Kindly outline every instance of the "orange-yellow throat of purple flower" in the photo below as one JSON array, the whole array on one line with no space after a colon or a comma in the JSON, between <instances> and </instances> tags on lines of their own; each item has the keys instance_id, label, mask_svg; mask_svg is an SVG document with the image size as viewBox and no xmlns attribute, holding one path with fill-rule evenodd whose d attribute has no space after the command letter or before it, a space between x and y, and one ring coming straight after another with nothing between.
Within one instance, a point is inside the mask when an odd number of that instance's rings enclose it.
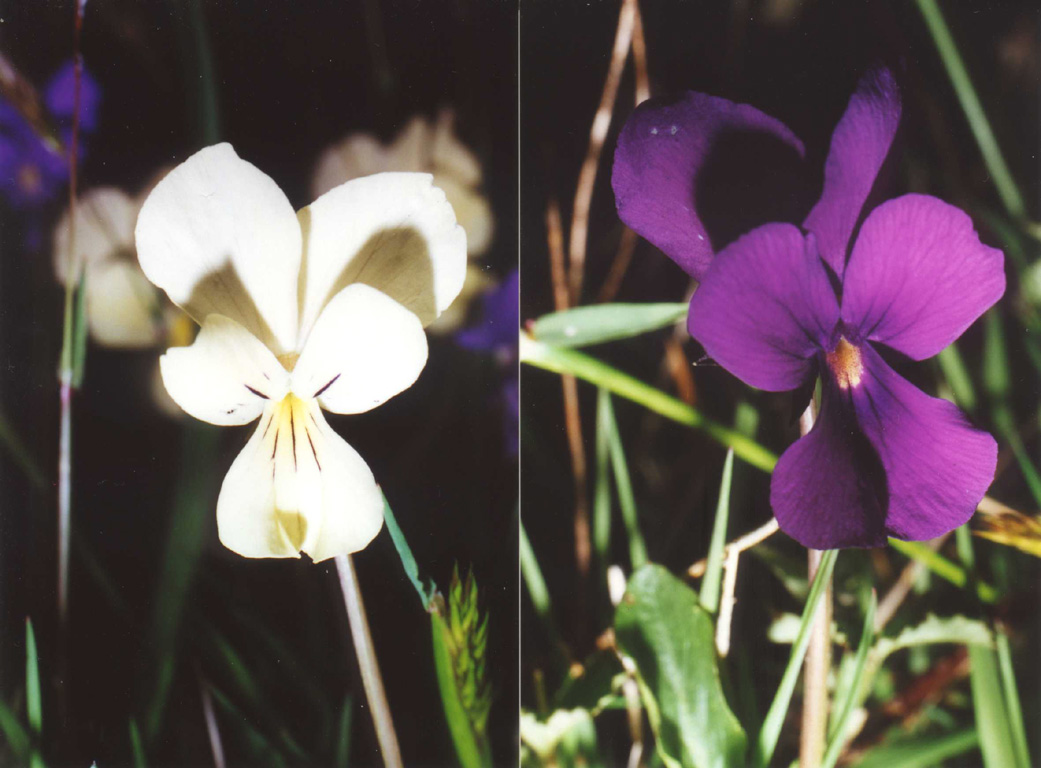
<instances>
[{"instance_id":1,"label":"orange-yellow throat of purple flower","mask_svg":"<svg viewBox=\"0 0 1041 768\"><path fill-rule=\"evenodd\" d=\"M826 354L826 362L834 375L839 387L844 390L857 387L861 382L863 374L863 366L860 348L847 341L845 337L840 338L834 350Z\"/></svg>"}]
</instances>

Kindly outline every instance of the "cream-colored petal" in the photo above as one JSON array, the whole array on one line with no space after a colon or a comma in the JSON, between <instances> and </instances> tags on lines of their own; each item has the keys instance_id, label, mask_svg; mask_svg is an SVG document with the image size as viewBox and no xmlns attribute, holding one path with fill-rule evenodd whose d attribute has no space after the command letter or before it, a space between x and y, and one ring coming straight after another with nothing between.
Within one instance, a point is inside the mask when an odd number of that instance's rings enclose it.
<instances>
[{"instance_id":1,"label":"cream-colored petal","mask_svg":"<svg viewBox=\"0 0 1041 768\"><path fill-rule=\"evenodd\" d=\"M424 117L414 115L398 133L389 148L388 155L387 171L407 171L424 172L430 170L433 136L433 130Z\"/></svg>"},{"instance_id":2,"label":"cream-colored petal","mask_svg":"<svg viewBox=\"0 0 1041 768\"><path fill-rule=\"evenodd\" d=\"M417 317L394 300L368 285L354 283L340 291L324 309L313 329L291 375L291 388L300 398L318 398L323 408L337 413L361 413L376 407L413 384L425 365L428 353L426 336Z\"/></svg>"},{"instance_id":3,"label":"cream-colored petal","mask_svg":"<svg viewBox=\"0 0 1041 768\"><path fill-rule=\"evenodd\" d=\"M219 537L226 547L246 557L296 557L301 550L317 561L363 549L378 533L383 523L382 496L369 468L356 452L329 427L315 401L305 402L291 394L277 403L269 404L252 438L233 464L224 481L218 501L217 514Z\"/></svg>"},{"instance_id":4,"label":"cream-colored petal","mask_svg":"<svg viewBox=\"0 0 1041 768\"><path fill-rule=\"evenodd\" d=\"M475 187L481 183L482 175L480 163L472 151L456 137L454 130L454 115L451 110L445 110L439 115L435 129L432 135L431 162L435 173L449 176L464 186Z\"/></svg>"},{"instance_id":5,"label":"cream-colored petal","mask_svg":"<svg viewBox=\"0 0 1041 768\"><path fill-rule=\"evenodd\" d=\"M299 213L306 251L300 286L302 312L301 337L303 341L326 303L348 284L363 283L382 291L417 315L425 326L434 320L455 298L462 286L466 267L466 237L442 191L432 185L432 177L425 174L387 173L352 180L327 193Z\"/></svg>"},{"instance_id":6,"label":"cream-colored petal","mask_svg":"<svg viewBox=\"0 0 1041 768\"><path fill-rule=\"evenodd\" d=\"M440 317L427 327L428 333L441 336L451 334L458 330L465 324L473 301L479 298L496 284L495 279L482 267L476 262L471 262L468 266L463 288L458 296Z\"/></svg>"},{"instance_id":7,"label":"cream-colored petal","mask_svg":"<svg viewBox=\"0 0 1041 768\"><path fill-rule=\"evenodd\" d=\"M128 257L134 250L134 228L140 204L120 189L112 187L100 187L86 192L80 196L77 202L75 221L75 254L70 251L71 226L73 218L67 209L55 227L53 242L53 258L56 277L63 285L66 281L71 257L83 268L117 256Z\"/></svg>"},{"instance_id":8,"label":"cream-colored petal","mask_svg":"<svg viewBox=\"0 0 1041 768\"><path fill-rule=\"evenodd\" d=\"M287 392L289 375L266 346L235 320L219 315L211 315L204 321L201 331L191 346L170 348L160 359L163 381L170 396L189 414L198 419L217 425L243 425L257 418L269 402L280 400Z\"/></svg>"},{"instance_id":9,"label":"cream-colored petal","mask_svg":"<svg viewBox=\"0 0 1041 768\"><path fill-rule=\"evenodd\" d=\"M88 268L86 284L86 313L91 338L98 344L106 347L131 349L151 347L160 341L163 323L159 293L143 274L135 262L124 259L113 259L98 263Z\"/></svg>"},{"instance_id":10,"label":"cream-colored petal","mask_svg":"<svg viewBox=\"0 0 1041 768\"><path fill-rule=\"evenodd\" d=\"M147 277L199 322L211 314L221 314L238 322L278 354L292 350L296 338L298 313L297 286L301 255L301 232L290 203L275 182L251 164L240 159L229 144L220 144L200 150L158 182L141 209L136 228L138 258Z\"/></svg>"},{"instance_id":11,"label":"cream-colored petal","mask_svg":"<svg viewBox=\"0 0 1041 768\"><path fill-rule=\"evenodd\" d=\"M458 223L462 226L466 233L468 255L473 258L483 255L490 245L494 231L494 221L490 206L484 196L478 191L462 185L449 176L435 173L433 184L443 190L449 203L452 207Z\"/></svg>"},{"instance_id":12,"label":"cream-colored petal","mask_svg":"<svg viewBox=\"0 0 1041 768\"><path fill-rule=\"evenodd\" d=\"M326 149L319 158L312 180L312 196L316 199L330 190L351 179L395 169L390 168L388 154L384 147L374 136L367 134L353 134Z\"/></svg>"}]
</instances>

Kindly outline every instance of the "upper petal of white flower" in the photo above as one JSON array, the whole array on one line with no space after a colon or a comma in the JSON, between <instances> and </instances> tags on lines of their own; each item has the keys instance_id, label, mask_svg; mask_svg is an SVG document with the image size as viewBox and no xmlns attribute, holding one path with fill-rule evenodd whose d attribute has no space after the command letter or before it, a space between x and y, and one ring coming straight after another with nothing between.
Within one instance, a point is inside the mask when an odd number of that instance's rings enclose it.
<instances>
[{"instance_id":1,"label":"upper petal of white flower","mask_svg":"<svg viewBox=\"0 0 1041 768\"><path fill-rule=\"evenodd\" d=\"M369 468L356 452L329 427L315 401L307 402L291 394L278 402L269 404L251 439L236 459L224 480L217 506L218 533L224 546L246 557L296 557L301 550L317 561L363 549L378 533L383 523L383 498Z\"/></svg>"},{"instance_id":2,"label":"upper petal of white flower","mask_svg":"<svg viewBox=\"0 0 1041 768\"><path fill-rule=\"evenodd\" d=\"M338 413L361 413L376 407L413 384L426 364L428 350L426 336L417 317L385 294L367 285L354 283L340 291L322 312L291 375L291 388L301 398L318 400L325 409Z\"/></svg>"},{"instance_id":3,"label":"upper petal of white flower","mask_svg":"<svg viewBox=\"0 0 1041 768\"><path fill-rule=\"evenodd\" d=\"M73 259L80 265L89 266L114 257L132 252L134 245L134 228L139 209L138 202L118 188L110 187L99 187L83 194L78 200L75 219L75 254L70 251L72 217L67 209L54 229L53 250L55 273L59 281L64 284L67 278L69 260Z\"/></svg>"},{"instance_id":4,"label":"upper petal of white flower","mask_svg":"<svg viewBox=\"0 0 1041 768\"><path fill-rule=\"evenodd\" d=\"M243 425L257 418L268 403L280 401L288 390L289 375L267 347L238 322L222 315L210 315L203 323L201 331L191 346L171 348L161 357L160 362L164 385L172 399L193 417L217 425Z\"/></svg>"},{"instance_id":5,"label":"upper petal of white flower","mask_svg":"<svg viewBox=\"0 0 1041 768\"><path fill-rule=\"evenodd\" d=\"M453 300L462 287L466 268L466 237L442 191L432 186L432 177L426 174L384 173L352 180L328 192L298 214L304 235L306 252L301 277L301 339L303 343L325 305L348 284L365 283L383 292L418 316L424 326L433 321Z\"/></svg>"},{"instance_id":6,"label":"upper petal of white flower","mask_svg":"<svg viewBox=\"0 0 1041 768\"><path fill-rule=\"evenodd\" d=\"M136 228L136 241L139 260L146 276L199 323L210 314L220 314L237 321L277 354L293 350L297 335L297 283L301 258L301 231L291 205L274 181L249 163L240 159L229 144L219 144L199 151L158 182L141 209Z\"/></svg>"}]
</instances>

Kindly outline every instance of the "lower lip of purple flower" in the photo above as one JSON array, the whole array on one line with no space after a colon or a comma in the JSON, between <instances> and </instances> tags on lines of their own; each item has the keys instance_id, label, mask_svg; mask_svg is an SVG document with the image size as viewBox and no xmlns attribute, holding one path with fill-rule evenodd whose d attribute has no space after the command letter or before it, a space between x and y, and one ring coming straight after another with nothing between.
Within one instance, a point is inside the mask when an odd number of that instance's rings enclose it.
<instances>
[{"instance_id":1,"label":"lower lip of purple flower","mask_svg":"<svg viewBox=\"0 0 1041 768\"><path fill-rule=\"evenodd\" d=\"M863 364L860 348L849 342L844 336L840 337L834 348L825 355L826 362L840 388L845 390L859 386L863 376Z\"/></svg>"}]
</instances>

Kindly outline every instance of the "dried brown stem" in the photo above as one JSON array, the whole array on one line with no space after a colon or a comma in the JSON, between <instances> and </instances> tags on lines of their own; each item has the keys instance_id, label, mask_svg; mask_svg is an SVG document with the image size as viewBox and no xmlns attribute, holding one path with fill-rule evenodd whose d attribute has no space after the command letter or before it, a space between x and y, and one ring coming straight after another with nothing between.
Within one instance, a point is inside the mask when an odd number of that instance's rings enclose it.
<instances>
[{"instance_id":1,"label":"dried brown stem","mask_svg":"<svg viewBox=\"0 0 1041 768\"><path fill-rule=\"evenodd\" d=\"M623 0L610 63L599 106L592 123L587 151L579 176L572 212L569 246L570 265L569 276L569 292L572 303L577 304L580 298L583 280L588 234L589 213L602 149L609 128L624 64L632 39L637 0Z\"/></svg>"}]
</instances>

